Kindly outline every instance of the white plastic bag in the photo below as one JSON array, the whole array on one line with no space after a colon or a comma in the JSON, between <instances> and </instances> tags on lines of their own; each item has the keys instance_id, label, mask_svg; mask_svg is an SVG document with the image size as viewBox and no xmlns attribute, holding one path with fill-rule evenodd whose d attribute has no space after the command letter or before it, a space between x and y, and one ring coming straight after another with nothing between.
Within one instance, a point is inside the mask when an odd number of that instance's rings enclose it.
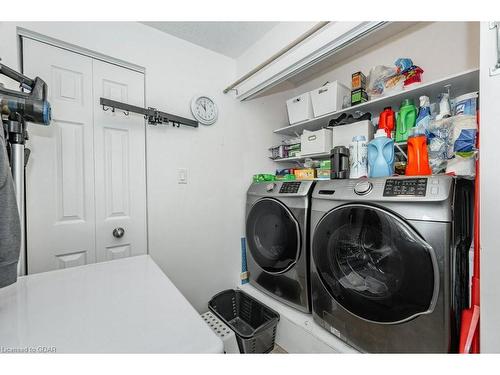
<instances>
[{"instance_id":1,"label":"white plastic bag","mask_svg":"<svg viewBox=\"0 0 500 375\"><path fill-rule=\"evenodd\" d=\"M371 97L377 97L383 95L387 89L392 89L397 86L400 80L397 76L399 76L397 68L393 67L378 65L371 69L368 77L367 88L367 94ZM401 83L404 82L403 78Z\"/></svg>"},{"instance_id":2,"label":"white plastic bag","mask_svg":"<svg viewBox=\"0 0 500 375\"><path fill-rule=\"evenodd\" d=\"M451 135L451 143L453 147L451 151L454 153L459 152L469 152L475 150L476 141L477 125L477 121L476 116L459 115L452 117L453 121L453 125ZM454 155L449 153L449 157L452 157Z\"/></svg>"},{"instance_id":3,"label":"white plastic bag","mask_svg":"<svg viewBox=\"0 0 500 375\"><path fill-rule=\"evenodd\" d=\"M447 161L446 173L453 173L458 176L475 177L476 172L475 169L477 151L471 151L473 152L461 153L456 153L454 158Z\"/></svg>"},{"instance_id":4,"label":"white plastic bag","mask_svg":"<svg viewBox=\"0 0 500 375\"><path fill-rule=\"evenodd\" d=\"M433 174L443 173L447 166L447 162L450 157L450 155L453 156L453 149L451 141L451 135L453 122L452 118L445 118L440 120L431 120L428 125L427 132L428 130L429 144L428 148L429 154L429 161Z\"/></svg>"}]
</instances>

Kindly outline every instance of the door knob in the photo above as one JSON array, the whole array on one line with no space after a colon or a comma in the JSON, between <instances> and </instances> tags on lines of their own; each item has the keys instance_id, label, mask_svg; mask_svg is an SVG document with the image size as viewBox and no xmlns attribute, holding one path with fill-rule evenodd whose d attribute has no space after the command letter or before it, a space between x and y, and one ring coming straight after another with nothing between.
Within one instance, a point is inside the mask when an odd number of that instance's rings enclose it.
<instances>
[{"instance_id":1,"label":"door knob","mask_svg":"<svg viewBox=\"0 0 500 375\"><path fill-rule=\"evenodd\" d=\"M120 238L124 236L125 230L121 227L117 227L119 228L115 228L112 233L115 238Z\"/></svg>"}]
</instances>

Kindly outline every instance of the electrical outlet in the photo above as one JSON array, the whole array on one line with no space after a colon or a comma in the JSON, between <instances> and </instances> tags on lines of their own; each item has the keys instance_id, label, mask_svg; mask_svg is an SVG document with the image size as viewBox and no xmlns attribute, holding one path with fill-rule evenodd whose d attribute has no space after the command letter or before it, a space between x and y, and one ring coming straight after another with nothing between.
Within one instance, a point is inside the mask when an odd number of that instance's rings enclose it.
<instances>
[{"instance_id":1,"label":"electrical outlet","mask_svg":"<svg viewBox=\"0 0 500 375\"><path fill-rule=\"evenodd\" d=\"M188 181L187 176L187 169L185 168L179 168L177 172L177 176L178 184L187 184Z\"/></svg>"}]
</instances>

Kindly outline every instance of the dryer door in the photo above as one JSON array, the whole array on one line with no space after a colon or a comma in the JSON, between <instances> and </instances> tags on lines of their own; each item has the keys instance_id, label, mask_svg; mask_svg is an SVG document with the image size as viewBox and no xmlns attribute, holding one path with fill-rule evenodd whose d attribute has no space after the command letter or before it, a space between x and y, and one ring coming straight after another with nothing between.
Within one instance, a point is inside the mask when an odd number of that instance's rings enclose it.
<instances>
[{"instance_id":1,"label":"dryer door","mask_svg":"<svg viewBox=\"0 0 500 375\"><path fill-rule=\"evenodd\" d=\"M277 200L269 198L263 198L255 203L252 207L247 217L246 226L246 234L248 245L248 249L256 263L265 271L269 273L279 273L284 272L291 268L295 263L299 256L300 250L301 237L299 224L291 212L284 204Z\"/></svg>"},{"instance_id":2,"label":"dryer door","mask_svg":"<svg viewBox=\"0 0 500 375\"><path fill-rule=\"evenodd\" d=\"M412 227L401 218L385 210L372 206L356 204L349 204L332 210L321 219L314 232L312 250L316 269L323 284L333 298L349 312L365 320L381 323L398 323L433 310L438 295L439 279L438 268L434 251Z\"/></svg>"}]
</instances>

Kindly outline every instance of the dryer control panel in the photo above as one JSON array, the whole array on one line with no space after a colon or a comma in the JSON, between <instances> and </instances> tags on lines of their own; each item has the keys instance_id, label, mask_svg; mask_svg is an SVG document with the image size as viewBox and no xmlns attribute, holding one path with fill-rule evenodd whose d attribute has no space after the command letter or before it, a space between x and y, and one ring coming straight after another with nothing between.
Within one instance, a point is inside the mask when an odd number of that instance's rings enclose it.
<instances>
[{"instance_id":1,"label":"dryer control panel","mask_svg":"<svg viewBox=\"0 0 500 375\"><path fill-rule=\"evenodd\" d=\"M415 196L424 197L426 196L427 184L428 178L406 178L404 179L387 179L385 183L384 189L383 196L389 197L402 196Z\"/></svg>"},{"instance_id":2,"label":"dryer control panel","mask_svg":"<svg viewBox=\"0 0 500 375\"><path fill-rule=\"evenodd\" d=\"M279 191L279 193L298 193L301 183L302 182L283 182L281 187Z\"/></svg>"}]
</instances>

